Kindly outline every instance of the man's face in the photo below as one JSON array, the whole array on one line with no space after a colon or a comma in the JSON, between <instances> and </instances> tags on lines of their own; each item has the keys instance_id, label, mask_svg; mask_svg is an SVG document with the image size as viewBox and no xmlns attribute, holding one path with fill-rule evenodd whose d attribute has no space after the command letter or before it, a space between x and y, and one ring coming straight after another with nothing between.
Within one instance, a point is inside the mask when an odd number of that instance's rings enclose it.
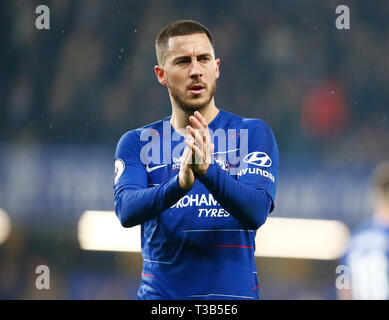
<instances>
[{"instance_id":1,"label":"man's face","mask_svg":"<svg viewBox=\"0 0 389 320\"><path fill-rule=\"evenodd\" d=\"M171 96L175 101L179 107L187 111L192 111L199 110L210 103L213 97L216 89L216 80L219 76L219 69L220 59L215 59L213 50L209 40L206 34L200 33L191 35L171 37L168 42L168 51L166 56L164 65L160 69L160 73L156 70L160 83L167 85Z\"/></svg>"}]
</instances>

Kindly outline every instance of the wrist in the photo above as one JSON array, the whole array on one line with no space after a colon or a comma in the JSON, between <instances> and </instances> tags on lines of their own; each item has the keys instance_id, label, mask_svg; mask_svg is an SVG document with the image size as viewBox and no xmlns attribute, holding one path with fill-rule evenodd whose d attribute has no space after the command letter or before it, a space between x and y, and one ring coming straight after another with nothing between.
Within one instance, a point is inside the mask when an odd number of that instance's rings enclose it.
<instances>
[{"instance_id":1,"label":"wrist","mask_svg":"<svg viewBox=\"0 0 389 320\"><path fill-rule=\"evenodd\" d=\"M208 173L209 166L209 164L205 169L194 171L195 178L199 178L205 175L206 175L207 171Z\"/></svg>"},{"instance_id":2,"label":"wrist","mask_svg":"<svg viewBox=\"0 0 389 320\"><path fill-rule=\"evenodd\" d=\"M193 186L194 183L189 183L191 182L185 181L185 180L180 173L179 175L178 173L178 178L177 180L178 184L181 189L186 191L190 190Z\"/></svg>"},{"instance_id":3,"label":"wrist","mask_svg":"<svg viewBox=\"0 0 389 320\"><path fill-rule=\"evenodd\" d=\"M205 174L197 177L201 182L203 182L207 181L211 179L212 180L218 173L218 168L219 166L215 163L213 163L209 165Z\"/></svg>"}]
</instances>

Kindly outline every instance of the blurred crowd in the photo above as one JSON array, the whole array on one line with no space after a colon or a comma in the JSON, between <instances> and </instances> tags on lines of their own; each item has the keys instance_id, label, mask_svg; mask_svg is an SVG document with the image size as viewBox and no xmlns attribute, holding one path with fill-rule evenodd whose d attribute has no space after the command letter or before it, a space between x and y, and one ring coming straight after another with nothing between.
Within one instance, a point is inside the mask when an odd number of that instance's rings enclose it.
<instances>
[{"instance_id":1,"label":"blurred crowd","mask_svg":"<svg viewBox=\"0 0 389 320\"><path fill-rule=\"evenodd\" d=\"M35 7L43 1L15 0L1 3L1 32L4 45L1 50L2 72L0 87L1 93L0 129L2 142L115 144L125 131L166 117L171 112L167 91L156 82L153 67L156 63L154 41L159 29L175 19L194 19L209 27L214 34L216 55L221 58L221 77L216 95L217 106L244 116L261 118L270 124L274 131L282 154L300 157L316 156L334 163L338 161L370 163L389 156L389 114L388 110L389 92L385 87L389 81L389 20L389 3L385 1L346 1L351 13L351 30L338 30L335 25L337 3L333 1L230 1L184 2L176 0L161 1L108 1L102 0L44 1L51 9L50 30L36 30L35 25Z\"/></svg>"}]
</instances>

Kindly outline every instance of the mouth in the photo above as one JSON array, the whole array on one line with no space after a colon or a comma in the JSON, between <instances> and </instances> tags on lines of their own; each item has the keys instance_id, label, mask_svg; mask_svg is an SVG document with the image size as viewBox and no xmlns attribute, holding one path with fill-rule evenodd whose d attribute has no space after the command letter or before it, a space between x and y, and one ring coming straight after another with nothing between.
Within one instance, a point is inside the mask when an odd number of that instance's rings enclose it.
<instances>
[{"instance_id":1,"label":"mouth","mask_svg":"<svg viewBox=\"0 0 389 320\"><path fill-rule=\"evenodd\" d=\"M195 84L191 86L190 85L189 92L191 92L193 94L198 95L202 93L204 90L205 92L205 87L203 85L199 84Z\"/></svg>"}]
</instances>

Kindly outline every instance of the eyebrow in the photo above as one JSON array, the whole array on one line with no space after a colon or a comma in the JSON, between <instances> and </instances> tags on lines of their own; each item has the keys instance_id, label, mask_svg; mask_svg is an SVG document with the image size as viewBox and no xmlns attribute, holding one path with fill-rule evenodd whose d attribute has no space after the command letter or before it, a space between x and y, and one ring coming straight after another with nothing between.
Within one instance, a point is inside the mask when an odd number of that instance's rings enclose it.
<instances>
[{"instance_id":1,"label":"eyebrow","mask_svg":"<svg viewBox=\"0 0 389 320\"><path fill-rule=\"evenodd\" d=\"M212 58L212 55L209 53L206 53L198 55L198 58Z\"/></svg>"},{"instance_id":2,"label":"eyebrow","mask_svg":"<svg viewBox=\"0 0 389 320\"><path fill-rule=\"evenodd\" d=\"M172 62L175 63L180 60L191 59L191 56L189 55L181 55L183 56L179 56L175 58L174 59ZM210 58L213 56L209 53L202 53L204 54L200 54L196 57L199 58Z\"/></svg>"}]
</instances>

